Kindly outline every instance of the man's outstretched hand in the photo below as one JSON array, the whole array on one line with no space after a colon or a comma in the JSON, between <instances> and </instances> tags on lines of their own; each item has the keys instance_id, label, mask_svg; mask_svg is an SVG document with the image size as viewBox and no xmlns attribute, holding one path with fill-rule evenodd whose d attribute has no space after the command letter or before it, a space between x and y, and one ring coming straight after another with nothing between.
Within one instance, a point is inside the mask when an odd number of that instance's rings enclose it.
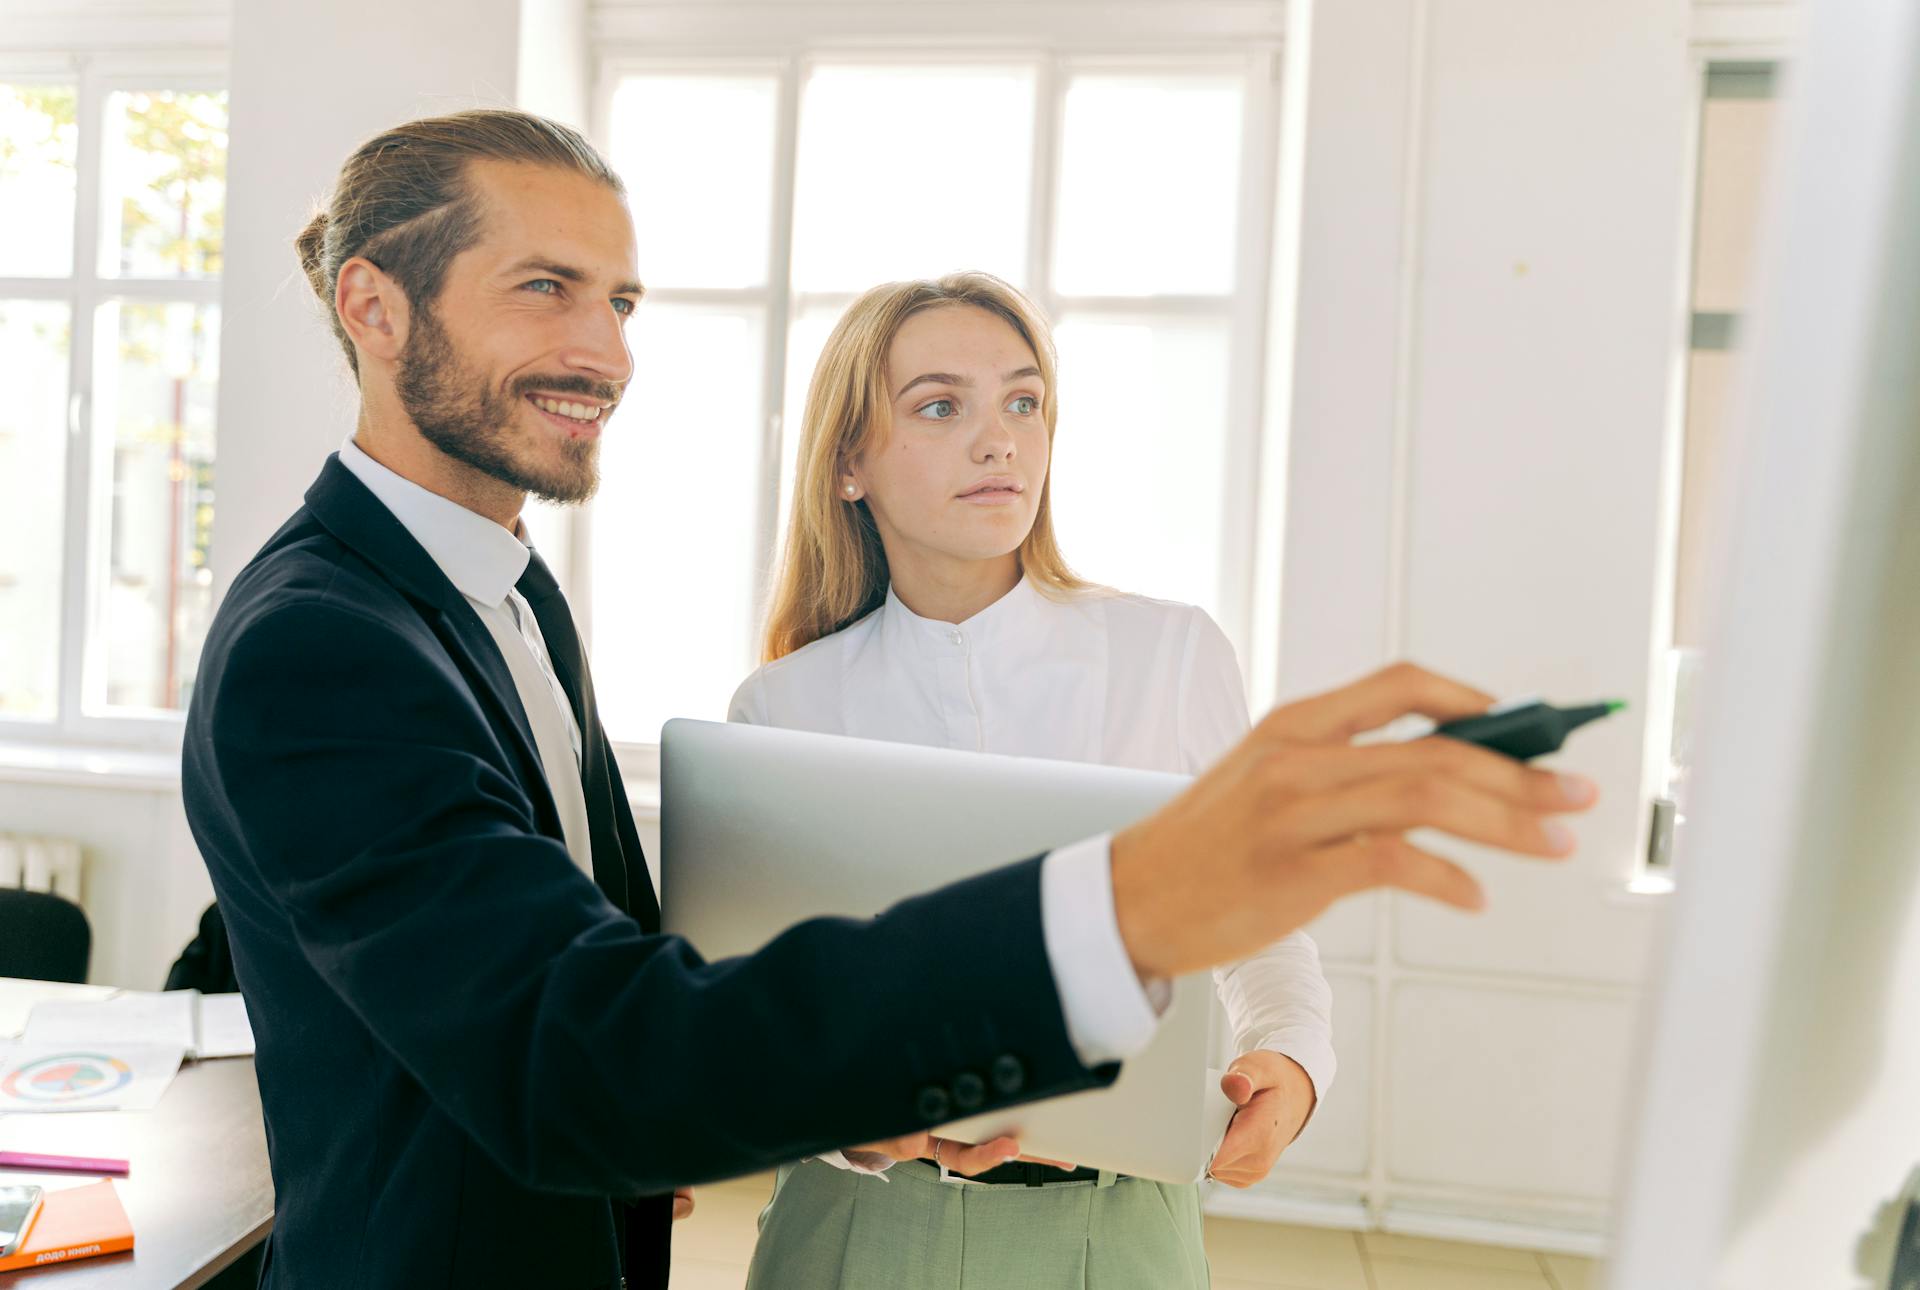
<instances>
[{"instance_id":1,"label":"man's outstretched hand","mask_svg":"<svg viewBox=\"0 0 1920 1290\"><path fill-rule=\"evenodd\" d=\"M1409 830L1427 828L1543 860L1565 858L1574 848L1573 835L1555 816L1588 809L1598 799L1596 786L1584 778L1532 769L1503 755L1445 737L1353 747L1352 738L1410 713L1443 720L1485 711L1493 697L1409 664L1398 664L1356 683L1275 709L1219 763L1161 811L1113 837L1111 862L1116 918L1133 965L1143 979L1164 979L1246 957L1308 923L1339 898L1372 888L1395 887L1465 910L1483 906L1481 888L1463 869L1406 841Z\"/></svg>"}]
</instances>

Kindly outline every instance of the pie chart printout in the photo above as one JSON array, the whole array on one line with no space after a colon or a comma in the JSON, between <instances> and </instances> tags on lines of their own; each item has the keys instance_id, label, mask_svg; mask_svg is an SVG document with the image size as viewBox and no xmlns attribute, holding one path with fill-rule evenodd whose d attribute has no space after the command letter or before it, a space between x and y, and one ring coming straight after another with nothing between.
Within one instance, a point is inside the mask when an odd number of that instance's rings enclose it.
<instances>
[{"instance_id":1,"label":"pie chart printout","mask_svg":"<svg viewBox=\"0 0 1920 1290\"><path fill-rule=\"evenodd\" d=\"M30 1038L17 1044L0 1041L0 1114L149 1110L158 1103L178 1071L185 1052L177 1045L82 1037L62 1037L39 1043Z\"/></svg>"},{"instance_id":2,"label":"pie chart printout","mask_svg":"<svg viewBox=\"0 0 1920 1290\"><path fill-rule=\"evenodd\" d=\"M132 1081L132 1066L120 1059L99 1053L73 1052L44 1057L17 1068L0 1081L0 1093L27 1102L49 1104L74 1104L103 1098L117 1092Z\"/></svg>"}]
</instances>

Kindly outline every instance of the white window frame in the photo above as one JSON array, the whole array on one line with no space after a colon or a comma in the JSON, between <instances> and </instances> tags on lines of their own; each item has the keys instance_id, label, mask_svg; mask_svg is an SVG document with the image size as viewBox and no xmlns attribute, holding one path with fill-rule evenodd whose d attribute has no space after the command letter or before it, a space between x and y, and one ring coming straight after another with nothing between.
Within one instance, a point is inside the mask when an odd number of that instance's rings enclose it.
<instances>
[{"instance_id":1,"label":"white window frame","mask_svg":"<svg viewBox=\"0 0 1920 1290\"><path fill-rule=\"evenodd\" d=\"M105 664L105 639L100 635L104 585L96 575L96 556L110 542L112 442L94 426L93 373L94 321L100 305L119 299L220 306L223 276L197 280L100 276L99 269L103 124L108 96L117 91L154 90L213 91L229 87L225 54L197 49L47 55L0 52L0 82L75 85L78 128L74 260L68 276L37 278L0 277L0 299L62 302L71 309L66 453L61 542L61 601L56 711L51 721L0 716L0 744L70 745L146 751L177 748L183 734L184 712L161 709L117 708L110 712L87 711L86 695L99 692Z\"/></svg>"},{"instance_id":2,"label":"white window frame","mask_svg":"<svg viewBox=\"0 0 1920 1290\"><path fill-rule=\"evenodd\" d=\"M1655 707L1647 724L1642 796L1649 803L1663 795L1676 715L1664 657L1674 645L1682 511L1685 500L1685 465L1694 320L1693 283L1698 251L1698 207L1700 188L1700 152L1709 76L1715 66L1765 63L1784 71L1797 55L1805 11L1798 3L1702 2L1694 5L1689 44L1693 125L1686 158L1689 180L1683 212L1683 276L1676 286L1677 309L1672 367L1674 372L1662 466L1661 557L1655 589L1658 650L1653 693ZM1643 839L1627 881L1629 893L1660 896L1673 891L1674 863L1655 864L1651 835Z\"/></svg>"},{"instance_id":3,"label":"white window frame","mask_svg":"<svg viewBox=\"0 0 1920 1290\"><path fill-rule=\"evenodd\" d=\"M772 211L767 283L745 289L649 288L650 303L764 308L766 323L762 372L762 472L752 613L761 622L778 535L788 329L806 306L851 303L852 293L797 293L791 290L791 246L800 95L808 69L820 64L881 63L890 66L1029 65L1036 71L1036 109L1027 272L1029 293L1051 321L1066 316L1180 315L1221 319L1230 327L1226 460L1235 463L1222 504L1221 626L1235 643L1246 677L1271 675L1276 660L1257 656L1251 642L1278 637L1256 626L1261 457L1276 450L1263 415L1280 128L1281 6L1196 4L1184 17L1127 12L1114 27L1095 6L1040 4L1017 16L1026 31L1000 40L980 37L981 24L1016 20L1008 13L927 4L862 22L886 21L893 30L877 33L853 26L846 6L782 7L776 27L729 21L725 5L603 11L598 17L591 135L604 148L610 139L614 96L624 76L648 73L778 77ZM1065 91L1070 75L1088 71L1122 74L1236 73L1244 77L1240 203L1236 223L1236 287L1225 296L1063 297L1051 288L1053 219L1059 176L1056 161ZM587 509L567 514L568 596L584 632L591 639L593 558ZM652 743L615 744L632 795L642 807L657 799L658 748Z\"/></svg>"}]
</instances>

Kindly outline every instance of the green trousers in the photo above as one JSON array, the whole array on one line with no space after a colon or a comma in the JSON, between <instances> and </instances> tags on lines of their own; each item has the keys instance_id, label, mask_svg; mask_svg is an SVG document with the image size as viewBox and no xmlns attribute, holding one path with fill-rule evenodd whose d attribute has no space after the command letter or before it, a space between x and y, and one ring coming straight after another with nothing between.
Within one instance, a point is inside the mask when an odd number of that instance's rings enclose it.
<instances>
[{"instance_id":1,"label":"green trousers","mask_svg":"<svg viewBox=\"0 0 1920 1290\"><path fill-rule=\"evenodd\" d=\"M896 1164L883 1179L809 1161L780 1169L772 1199L763 1212L747 1290L1208 1290L1209 1276L1204 1253L1198 1188L1132 1179L1066 1182L1034 1187L942 1182L935 1167L915 1160Z\"/></svg>"}]
</instances>

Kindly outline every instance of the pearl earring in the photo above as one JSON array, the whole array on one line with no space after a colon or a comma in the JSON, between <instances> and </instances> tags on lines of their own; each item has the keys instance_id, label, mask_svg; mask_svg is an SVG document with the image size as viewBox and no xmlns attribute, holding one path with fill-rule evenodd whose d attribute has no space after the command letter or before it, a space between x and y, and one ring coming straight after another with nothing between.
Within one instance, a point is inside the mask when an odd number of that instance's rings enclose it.
<instances>
[{"instance_id":1,"label":"pearl earring","mask_svg":"<svg viewBox=\"0 0 1920 1290\"><path fill-rule=\"evenodd\" d=\"M850 484L845 487L846 494L850 497L853 497L857 492L857 486Z\"/></svg>"}]
</instances>

